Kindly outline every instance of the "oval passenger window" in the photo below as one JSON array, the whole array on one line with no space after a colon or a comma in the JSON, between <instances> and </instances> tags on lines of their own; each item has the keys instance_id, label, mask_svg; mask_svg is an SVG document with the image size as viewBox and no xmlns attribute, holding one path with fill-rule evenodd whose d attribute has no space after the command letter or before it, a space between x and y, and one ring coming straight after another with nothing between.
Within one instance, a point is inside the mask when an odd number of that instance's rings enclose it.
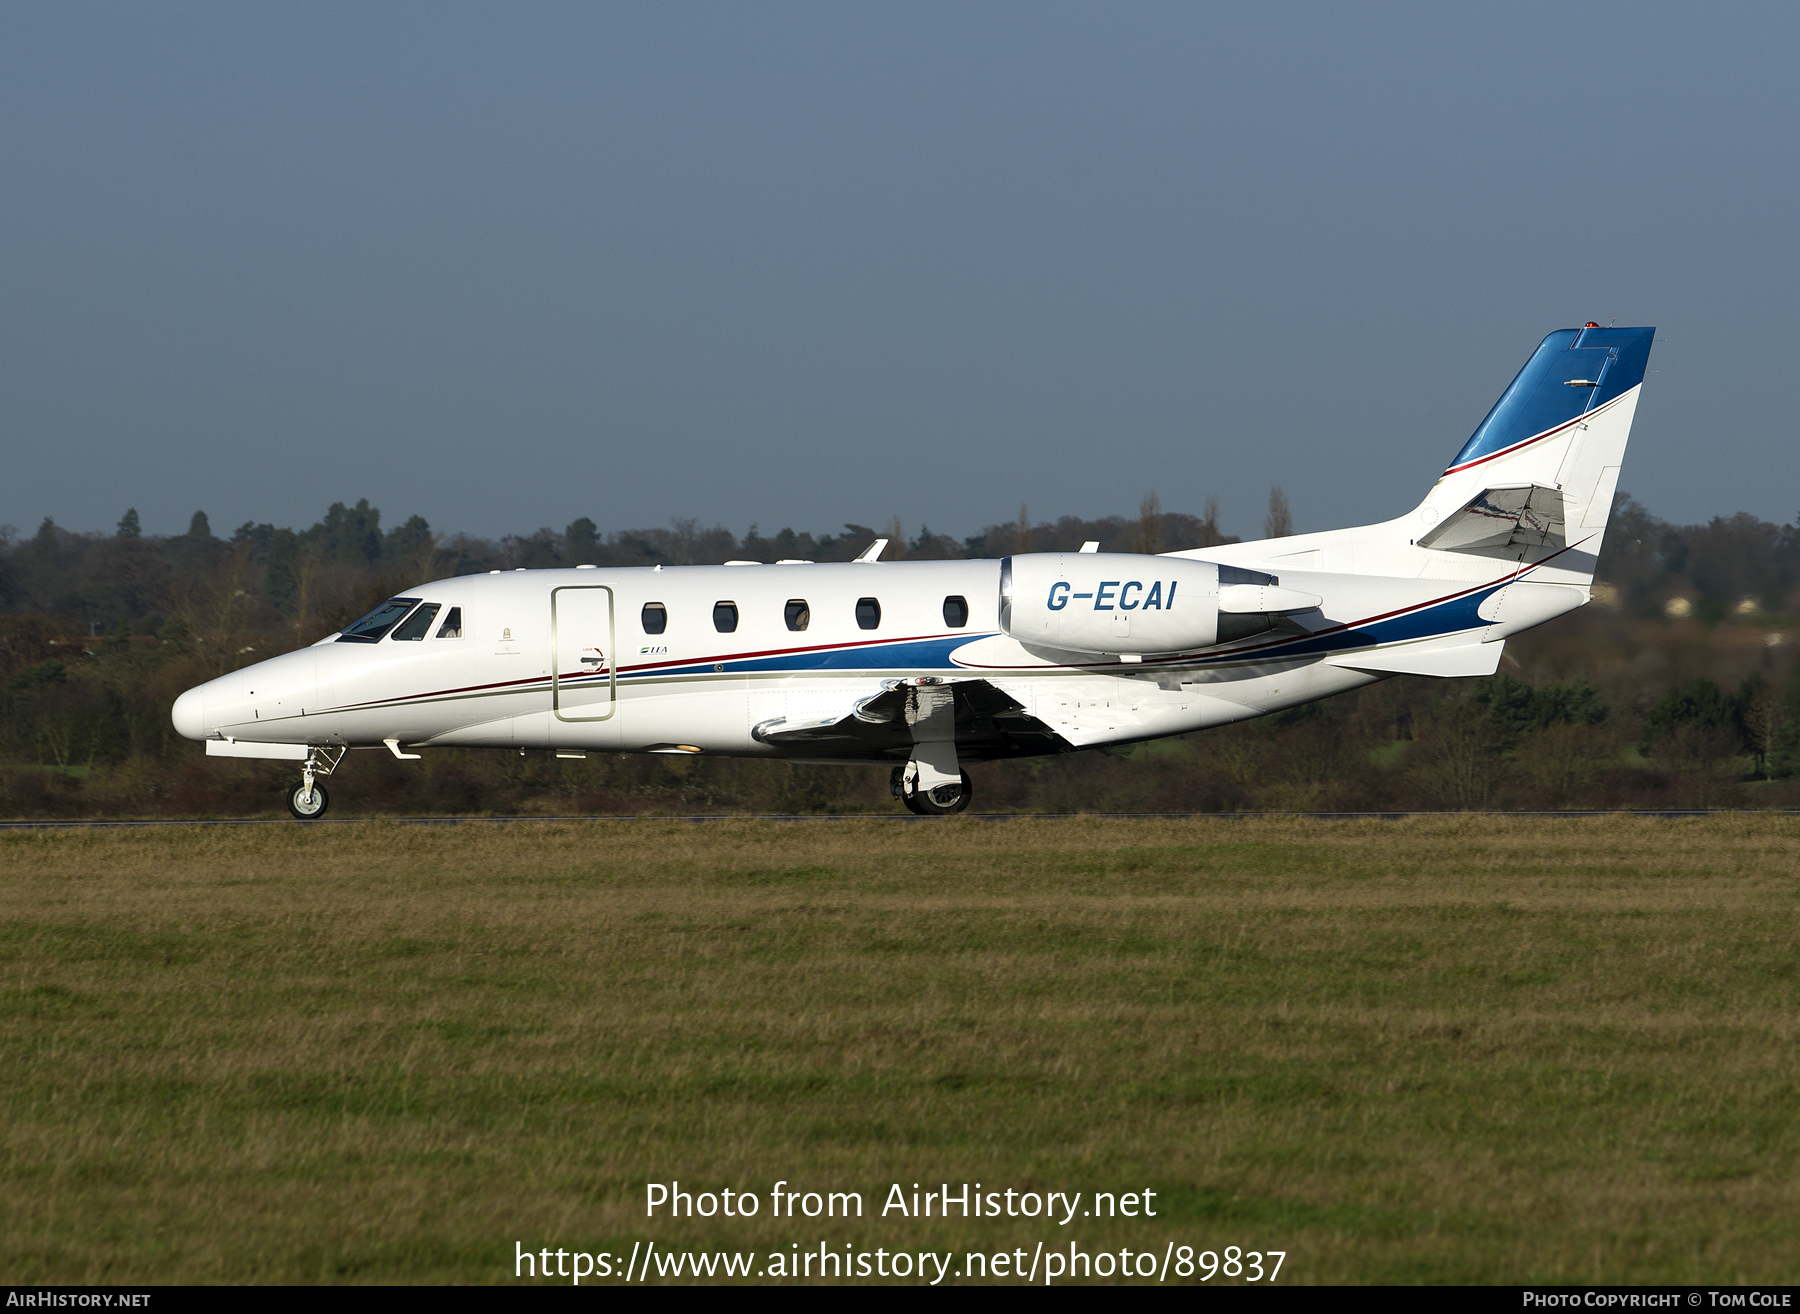
<instances>
[{"instance_id":1,"label":"oval passenger window","mask_svg":"<svg viewBox=\"0 0 1800 1314\"><path fill-rule=\"evenodd\" d=\"M667 624L667 610L661 602L652 602L644 605L641 614L642 630L647 634L660 634L665 632Z\"/></svg>"},{"instance_id":2,"label":"oval passenger window","mask_svg":"<svg viewBox=\"0 0 1800 1314\"><path fill-rule=\"evenodd\" d=\"M810 622L810 612L809 605L805 599L789 599L785 605L784 616L787 629L791 631L806 631Z\"/></svg>"},{"instance_id":3,"label":"oval passenger window","mask_svg":"<svg viewBox=\"0 0 1800 1314\"><path fill-rule=\"evenodd\" d=\"M713 622L717 631L723 633L730 633L736 630L738 623L738 608L734 601L721 601L714 604L713 612Z\"/></svg>"},{"instance_id":4,"label":"oval passenger window","mask_svg":"<svg viewBox=\"0 0 1800 1314\"><path fill-rule=\"evenodd\" d=\"M943 616L946 626L952 628L963 628L968 624L969 608L965 597L958 595L952 595L945 598L943 605Z\"/></svg>"},{"instance_id":5,"label":"oval passenger window","mask_svg":"<svg viewBox=\"0 0 1800 1314\"><path fill-rule=\"evenodd\" d=\"M862 630L873 630L879 627L881 615L881 608L878 599L866 597L857 600L855 611L857 622Z\"/></svg>"}]
</instances>

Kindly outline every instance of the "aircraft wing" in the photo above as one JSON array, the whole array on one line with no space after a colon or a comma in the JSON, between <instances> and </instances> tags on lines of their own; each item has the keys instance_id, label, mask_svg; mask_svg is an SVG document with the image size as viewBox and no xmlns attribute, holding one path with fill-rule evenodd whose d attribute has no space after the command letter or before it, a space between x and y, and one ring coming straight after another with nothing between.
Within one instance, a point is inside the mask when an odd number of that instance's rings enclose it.
<instances>
[{"instance_id":1,"label":"aircraft wing","mask_svg":"<svg viewBox=\"0 0 1800 1314\"><path fill-rule=\"evenodd\" d=\"M760 742L787 750L791 756L872 760L903 760L917 742L953 737L960 757L979 760L1071 750L1075 748L1043 722L1029 715L1020 703L985 679L976 678L947 680L930 678L884 681L880 692L851 700L841 709L805 718L771 718L752 727L752 736Z\"/></svg>"}]
</instances>

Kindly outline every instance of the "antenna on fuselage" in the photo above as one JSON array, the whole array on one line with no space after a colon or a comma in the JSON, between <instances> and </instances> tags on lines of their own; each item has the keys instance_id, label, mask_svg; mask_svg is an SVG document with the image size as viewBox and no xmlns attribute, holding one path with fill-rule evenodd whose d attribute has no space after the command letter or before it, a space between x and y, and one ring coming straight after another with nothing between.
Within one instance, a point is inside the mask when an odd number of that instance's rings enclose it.
<instances>
[{"instance_id":1,"label":"antenna on fuselage","mask_svg":"<svg viewBox=\"0 0 1800 1314\"><path fill-rule=\"evenodd\" d=\"M876 538L866 550L854 559L853 563L873 563L878 562L882 552L888 544L890 540L886 538Z\"/></svg>"}]
</instances>

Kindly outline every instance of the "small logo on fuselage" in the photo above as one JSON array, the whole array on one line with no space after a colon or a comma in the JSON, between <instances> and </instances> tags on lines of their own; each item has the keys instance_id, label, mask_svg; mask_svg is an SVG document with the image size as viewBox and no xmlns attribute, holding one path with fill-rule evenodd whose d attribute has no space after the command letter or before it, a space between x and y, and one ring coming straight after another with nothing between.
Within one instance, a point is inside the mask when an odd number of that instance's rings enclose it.
<instances>
[{"instance_id":1,"label":"small logo on fuselage","mask_svg":"<svg viewBox=\"0 0 1800 1314\"><path fill-rule=\"evenodd\" d=\"M1050 588L1047 605L1050 610L1062 610L1073 600L1093 599L1093 610L1102 610L1171 609L1174 603L1178 581L1169 581L1165 592L1163 581L1153 581L1146 592L1142 581L1101 581L1095 590L1087 592L1071 592L1072 586L1066 581L1059 581Z\"/></svg>"},{"instance_id":2,"label":"small logo on fuselage","mask_svg":"<svg viewBox=\"0 0 1800 1314\"><path fill-rule=\"evenodd\" d=\"M667 646L647 646L639 648L640 655L649 655L666 654L669 650Z\"/></svg>"}]
</instances>

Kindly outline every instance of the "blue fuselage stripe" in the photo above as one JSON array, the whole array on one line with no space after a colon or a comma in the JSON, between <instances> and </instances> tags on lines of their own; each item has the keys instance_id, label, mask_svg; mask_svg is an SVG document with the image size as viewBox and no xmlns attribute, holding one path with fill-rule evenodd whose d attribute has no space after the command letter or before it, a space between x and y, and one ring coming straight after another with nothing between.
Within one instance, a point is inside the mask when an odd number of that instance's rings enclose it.
<instances>
[{"instance_id":1,"label":"blue fuselage stripe","mask_svg":"<svg viewBox=\"0 0 1800 1314\"><path fill-rule=\"evenodd\" d=\"M969 643L999 635L995 632L852 645L750 657L719 656L630 669L617 673L619 683L687 676L730 674L816 674L905 670L960 670L949 654ZM1478 608L1510 581L1502 579L1454 597L1423 605L1398 614L1355 624L1347 628L1208 655L1176 658L1166 665L1209 666L1247 661L1286 660L1459 633L1486 626ZM584 674L577 679L562 677L561 684L584 683L597 677Z\"/></svg>"}]
</instances>

